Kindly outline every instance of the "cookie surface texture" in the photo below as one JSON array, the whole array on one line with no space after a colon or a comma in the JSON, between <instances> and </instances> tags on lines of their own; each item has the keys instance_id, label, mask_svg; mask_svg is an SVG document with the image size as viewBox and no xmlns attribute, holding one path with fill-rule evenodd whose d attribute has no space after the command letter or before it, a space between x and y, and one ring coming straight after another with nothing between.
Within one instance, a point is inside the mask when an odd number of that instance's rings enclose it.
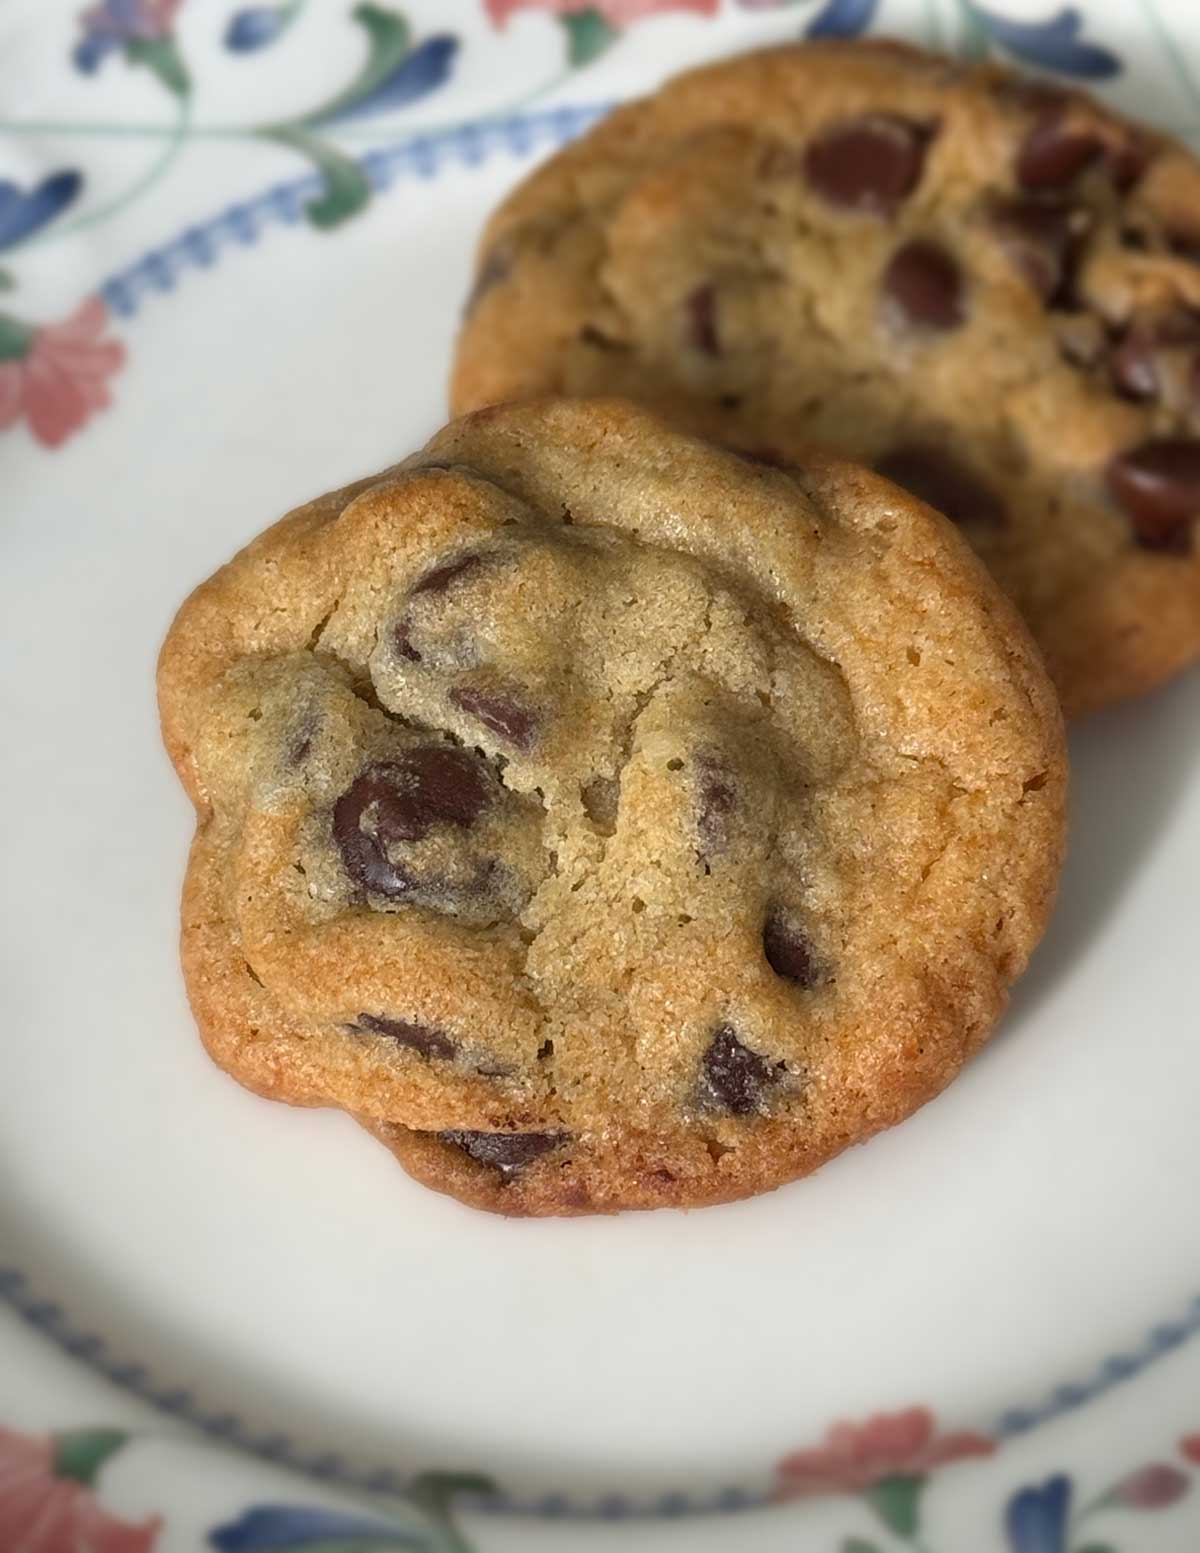
<instances>
[{"instance_id":1,"label":"cookie surface texture","mask_svg":"<svg viewBox=\"0 0 1200 1553\"><path fill-rule=\"evenodd\" d=\"M1153 689L1200 655L1200 163L1178 143L1114 116L1084 95L888 43L825 42L768 50L704 68L619 111L539 169L495 214L485 234L452 382L454 412L530 395L619 393L656 406L685 428L761 456L792 460L814 441L876 467L956 520L1030 623L1070 716Z\"/></svg>"},{"instance_id":2,"label":"cookie surface texture","mask_svg":"<svg viewBox=\"0 0 1200 1553\"><path fill-rule=\"evenodd\" d=\"M987 1035L1047 918L1062 853L1065 762L1058 704L1022 623L953 527L880 477L822 454L787 472L702 444L623 402L550 402L481 411L449 426L407 463L299 509L265 532L187 600L162 651L159 682L165 742L199 813L183 904L183 963L196 1021L215 1061L255 1092L297 1104L341 1106L383 1139L417 1178L480 1207L519 1215L714 1203L778 1186L906 1115L942 1088Z\"/></svg>"}]
</instances>

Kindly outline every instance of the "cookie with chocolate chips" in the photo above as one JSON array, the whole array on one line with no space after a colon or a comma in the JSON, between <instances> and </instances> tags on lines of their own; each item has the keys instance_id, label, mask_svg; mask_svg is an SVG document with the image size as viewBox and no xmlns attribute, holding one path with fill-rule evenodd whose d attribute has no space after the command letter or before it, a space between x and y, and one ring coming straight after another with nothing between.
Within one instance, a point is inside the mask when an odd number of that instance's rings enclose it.
<instances>
[{"instance_id":1,"label":"cookie with chocolate chips","mask_svg":"<svg viewBox=\"0 0 1200 1553\"><path fill-rule=\"evenodd\" d=\"M1116 117L1083 94L879 41L822 41L753 53L681 76L648 100L619 110L532 175L493 216L481 243L477 285L463 325L451 391L455 412L544 393L620 393L658 407L684 428L781 464L820 443L875 466L956 521L1031 624L1068 712L1074 715L1153 689L1200 654L1200 163L1178 143Z\"/></svg>"},{"instance_id":2,"label":"cookie with chocolate chips","mask_svg":"<svg viewBox=\"0 0 1200 1553\"><path fill-rule=\"evenodd\" d=\"M162 650L159 683L165 741L199 816L183 902L183 962L196 1021L214 1059L256 1092L298 1104L341 1106L384 1140L415 1176L470 1203L507 1213L548 1214L711 1203L772 1188L904 1116L939 1090L986 1037L1047 918L1063 844L1065 757L1055 696L1021 623L954 528L880 476L822 455L783 470L699 442L625 403L560 401L485 410L449 426L413 459L284 517L190 597Z\"/></svg>"}]
</instances>

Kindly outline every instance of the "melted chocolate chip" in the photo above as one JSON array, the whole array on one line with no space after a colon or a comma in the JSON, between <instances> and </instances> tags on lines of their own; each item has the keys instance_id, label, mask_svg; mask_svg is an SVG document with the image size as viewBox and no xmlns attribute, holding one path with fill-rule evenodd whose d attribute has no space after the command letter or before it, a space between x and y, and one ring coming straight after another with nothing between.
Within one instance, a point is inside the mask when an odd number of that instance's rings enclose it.
<instances>
[{"instance_id":1,"label":"melted chocolate chip","mask_svg":"<svg viewBox=\"0 0 1200 1553\"><path fill-rule=\"evenodd\" d=\"M482 764L466 751L444 746L422 746L367 768L333 806L332 831L347 873L361 888L388 896L406 895L413 887L413 876L389 855L397 844L421 840L436 825L447 824L468 828L492 802Z\"/></svg>"},{"instance_id":2,"label":"melted chocolate chip","mask_svg":"<svg viewBox=\"0 0 1200 1553\"><path fill-rule=\"evenodd\" d=\"M418 1023L362 1012L350 1030L383 1035L428 1057L452 1058L456 1053L456 1044L441 1031Z\"/></svg>"},{"instance_id":3,"label":"melted chocolate chip","mask_svg":"<svg viewBox=\"0 0 1200 1553\"><path fill-rule=\"evenodd\" d=\"M736 790L728 771L713 757L701 754L696 760L698 809L697 825L702 845L702 857L707 858L723 850L728 840L729 820L736 807Z\"/></svg>"},{"instance_id":4,"label":"melted chocolate chip","mask_svg":"<svg viewBox=\"0 0 1200 1553\"><path fill-rule=\"evenodd\" d=\"M724 1025L715 1032L702 1060L702 1083L710 1099L725 1110L737 1115L747 1115L759 1109L764 1092L777 1080L777 1074L767 1060L741 1042L730 1025Z\"/></svg>"},{"instance_id":5,"label":"melted chocolate chip","mask_svg":"<svg viewBox=\"0 0 1200 1553\"><path fill-rule=\"evenodd\" d=\"M1069 263L1089 219L1088 213L1062 204L1030 199L1016 199L997 206L993 218L994 228L1004 250L1016 268L1043 300L1050 302L1063 287Z\"/></svg>"},{"instance_id":6,"label":"melted chocolate chip","mask_svg":"<svg viewBox=\"0 0 1200 1553\"><path fill-rule=\"evenodd\" d=\"M507 1178L538 1158L560 1146L565 1140L565 1135L560 1133L498 1133L464 1130L445 1130L436 1134L440 1139L461 1149L478 1162L494 1167Z\"/></svg>"},{"instance_id":7,"label":"melted chocolate chip","mask_svg":"<svg viewBox=\"0 0 1200 1553\"><path fill-rule=\"evenodd\" d=\"M486 728L508 743L523 751L532 749L539 723L536 713L517 699L503 692L467 686L451 689L449 696L451 703L459 709L474 717Z\"/></svg>"},{"instance_id":8,"label":"melted chocolate chip","mask_svg":"<svg viewBox=\"0 0 1200 1553\"><path fill-rule=\"evenodd\" d=\"M903 326L942 331L958 327L964 320L962 274L955 260L940 246L925 240L914 240L898 249L886 267L881 282L886 308L893 321Z\"/></svg>"},{"instance_id":9,"label":"melted chocolate chip","mask_svg":"<svg viewBox=\"0 0 1200 1553\"><path fill-rule=\"evenodd\" d=\"M496 249L486 256L476 273L474 282L464 305L463 316L468 318L486 293L509 276L512 266L511 256L506 251Z\"/></svg>"},{"instance_id":10,"label":"melted chocolate chip","mask_svg":"<svg viewBox=\"0 0 1200 1553\"><path fill-rule=\"evenodd\" d=\"M690 339L695 348L714 358L720 354L720 344L717 329L716 289L712 284L705 284L692 291L685 301Z\"/></svg>"},{"instance_id":11,"label":"melted chocolate chip","mask_svg":"<svg viewBox=\"0 0 1200 1553\"><path fill-rule=\"evenodd\" d=\"M894 213L915 188L922 173L931 130L925 126L892 114L870 114L834 125L809 144L804 157L804 172L811 187L830 205L886 217Z\"/></svg>"},{"instance_id":12,"label":"melted chocolate chip","mask_svg":"<svg viewBox=\"0 0 1200 1553\"><path fill-rule=\"evenodd\" d=\"M1095 131L1071 125L1060 107L1052 106L1039 116L1025 138L1018 153L1016 173L1018 181L1023 188L1030 190L1061 189L1066 187L1089 165L1105 152L1105 143Z\"/></svg>"},{"instance_id":13,"label":"melted chocolate chip","mask_svg":"<svg viewBox=\"0 0 1200 1553\"><path fill-rule=\"evenodd\" d=\"M1062 103L1051 106L1039 116L1025 138L1018 153L1017 178L1022 187L1033 192L1066 188L1090 166L1103 157L1113 183L1120 192L1127 192L1144 173L1148 158L1147 148L1132 135L1119 142L1104 136L1096 129L1069 123Z\"/></svg>"},{"instance_id":14,"label":"melted chocolate chip","mask_svg":"<svg viewBox=\"0 0 1200 1553\"><path fill-rule=\"evenodd\" d=\"M1200 513L1200 441L1164 438L1152 440L1117 455L1109 464L1106 473L1107 486L1131 520L1138 543L1145 549L1173 554L1186 554L1191 551L1193 526Z\"/></svg>"},{"instance_id":15,"label":"melted chocolate chip","mask_svg":"<svg viewBox=\"0 0 1200 1553\"><path fill-rule=\"evenodd\" d=\"M765 956L772 970L781 977L794 982L803 988L810 988L816 984L818 977L812 948L807 938L796 925L781 910L773 910L768 914L763 931L763 947Z\"/></svg>"},{"instance_id":16,"label":"melted chocolate chip","mask_svg":"<svg viewBox=\"0 0 1200 1553\"><path fill-rule=\"evenodd\" d=\"M294 733L287 750L287 762L294 767L298 767L306 761L311 751L318 725L315 715L309 714Z\"/></svg>"},{"instance_id":17,"label":"melted chocolate chip","mask_svg":"<svg viewBox=\"0 0 1200 1553\"><path fill-rule=\"evenodd\" d=\"M932 445L912 444L894 448L875 462L877 472L899 485L958 524L977 524L1000 525L1006 516L1000 499L951 455Z\"/></svg>"},{"instance_id":18,"label":"melted chocolate chip","mask_svg":"<svg viewBox=\"0 0 1200 1553\"><path fill-rule=\"evenodd\" d=\"M441 563L422 575L413 585L410 591L413 596L445 593L451 585L481 568L484 558L475 552L469 552L451 560Z\"/></svg>"}]
</instances>

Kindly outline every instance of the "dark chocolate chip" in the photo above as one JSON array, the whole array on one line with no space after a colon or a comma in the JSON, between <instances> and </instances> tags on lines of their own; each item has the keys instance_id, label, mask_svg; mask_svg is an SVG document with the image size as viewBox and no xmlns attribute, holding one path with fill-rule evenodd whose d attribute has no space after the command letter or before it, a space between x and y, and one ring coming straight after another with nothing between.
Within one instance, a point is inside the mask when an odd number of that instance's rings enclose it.
<instances>
[{"instance_id":1,"label":"dark chocolate chip","mask_svg":"<svg viewBox=\"0 0 1200 1553\"><path fill-rule=\"evenodd\" d=\"M710 857L724 849L728 842L729 820L736 807L736 790L729 772L716 758L706 755L696 757L698 813L697 825L702 845L702 857Z\"/></svg>"},{"instance_id":2,"label":"dark chocolate chip","mask_svg":"<svg viewBox=\"0 0 1200 1553\"><path fill-rule=\"evenodd\" d=\"M804 172L811 187L830 205L889 217L911 193L920 179L931 132L927 127L896 115L870 114L834 125L810 143L804 157Z\"/></svg>"},{"instance_id":3,"label":"dark chocolate chip","mask_svg":"<svg viewBox=\"0 0 1200 1553\"><path fill-rule=\"evenodd\" d=\"M463 313L464 318L469 317L486 293L509 276L512 267L511 254L501 249L496 249L487 255L477 270L473 284L465 303Z\"/></svg>"},{"instance_id":4,"label":"dark chocolate chip","mask_svg":"<svg viewBox=\"0 0 1200 1553\"><path fill-rule=\"evenodd\" d=\"M1107 487L1131 519L1138 543L1145 549L1173 554L1186 554L1191 551L1193 526L1200 513L1200 441L1178 438L1153 439L1115 456L1106 470Z\"/></svg>"},{"instance_id":5,"label":"dark chocolate chip","mask_svg":"<svg viewBox=\"0 0 1200 1553\"><path fill-rule=\"evenodd\" d=\"M456 1044L441 1031L418 1023L363 1012L358 1015L356 1023L348 1028L357 1032L373 1033L385 1036L428 1057L452 1058L456 1053Z\"/></svg>"},{"instance_id":6,"label":"dark chocolate chip","mask_svg":"<svg viewBox=\"0 0 1200 1553\"><path fill-rule=\"evenodd\" d=\"M407 894L414 886L411 874L391 858L391 848L400 843L418 841L440 823L469 828L492 802L482 762L464 750L441 746L421 746L367 768L334 804L332 830L348 875L364 889L391 896Z\"/></svg>"},{"instance_id":7,"label":"dark chocolate chip","mask_svg":"<svg viewBox=\"0 0 1200 1553\"><path fill-rule=\"evenodd\" d=\"M1068 122L1061 108L1052 107L1040 115L1026 136L1018 152L1017 179L1023 188L1031 190L1064 189L1089 165L1106 152L1105 142L1095 131L1078 127Z\"/></svg>"},{"instance_id":8,"label":"dark chocolate chip","mask_svg":"<svg viewBox=\"0 0 1200 1553\"><path fill-rule=\"evenodd\" d=\"M453 688L448 695L451 703L459 709L474 717L486 728L508 743L523 751L531 749L535 740L538 724L537 714L523 703L504 692L467 686Z\"/></svg>"},{"instance_id":9,"label":"dark chocolate chip","mask_svg":"<svg viewBox=\"0 0 1200 1553\"><path fill-rule=\"evenodd\" d=\"M392 632L393 647L397 654L412 662L421 662L421 655L411 641L412 621L406 617L395 625Z\"/></svg>"},{"instance_id":10,"label":"dark chocolate chip","mask_svg":"<svg viewBox=\"0 0 1200 1553\"><path fill-rule=\"evenodd\" d=\"M562 1133L500 1133L464 1130L445 1130L436 1134L440 1139L461 1149L478 1162L494 1167L509 1178L523 1167L560 1146L566 1139Z\"/></svg>"},{"instance_id":11,"label":"dark chocolate chip","mask_svg":"<svg viewBox=\"0 0 1200 1553\"><path fill-rule=\"evenodd\" d=\"M794 982L804 988L810 988L816 984L818 976L812 948L806 936L782 911L775 909L768 914L763 931L763 947L765 956L772 970L779 976Z\"/></svg>"},{"instance_id":12,"label":"dark chocolate chip","mask_svg":"<svg viewBox=\"0 0 1200 1553\"><path fill-rule=\"evenodd\" d=\"M710 1099L725 1110L737 1115L750 1114L759 1108L764 1092L777 1080L777 1074L765 1058L740 1042L731 1025L719 1027L712 1038L702 1060L702 1081Z\"/></svg>"},{"instance_id":13,"label":"dark chocolate chip","mask_svg":"<svg viewBox=\"0 0 1200 1553\"><path fill-rule=\"evenodd\" d=\"M958 524L979 524L998 525L1004 521L1005 511L1000 499L951 455L932 445L912 444L894 448L875 462L877 472L899 485Z\"/></svg>"},{"instance_id":14,"label":"dark chocolate chip","mask_svg":"<svg viewBox=\"0 0 1200 1553\"><path fill-rule=\"evenodd\" d=\"M476 571L483 565L483 557L476 552L468 552L463 555L439 564L421 576L413 585L410 591L413 596L445 593L451 584Z\"/></svg>"},{"instance_id":15,"label":"dark chocolate chip","mask_svg":"<svg viewBox=\"0 0 1200 1553\"><path fill-rule=\"evenodd\" d=\"M940 246L926 240L914 240L899 248L889 262L882 277L882 289L886 307L893 320L901 325L939 331L957 328L964 320L962 274L955 260Z\"/></svg>"},{"instance_id":16,"label":"dark chocolate chip","mask_svg":"<svg viewBox=\"0 0 1200 1553\"><path fill-rule=\"evenodd\" d=\"M1014 199L997 207L993 216L993 224L1001 245L1015 267L1044 301L1050 301L1061 289L1067 274L1068 262L1089 219L1088 213L1061 204L1029 199Z\"/></svg>"},{"instance_id":17,"label":"dark chocolate chip","mask_svg":"<svg viewBox=\"0 0 1200 1553\"><path fill-rule=\"evenodd\" d=\"M1130 138L1118 145L1110 144L1105 148L1111 175L1117 190L1125 194L1140 180L1150 161L1150 151L1145 142L1131 132Z\"/></svg>"},{"instance_id":18,"label":"dark chocolate chip","mask_svg":"<svg viewBox=\"0 0 1200 1553\"><path fill-rule=\"evenodd\" d=\"M1166 234L1166 241L1169 251L1176 257L1181 258L1200 265L1200 230L1190 229L1174 229Z\"/></svg>"},{"instance_id":19,"label":"dark chocolate chip","mask_svg":"<svg viewBox=\"0 0 1200 1553\"><path fill-rule=\"evenodd\" d=\"M685 302L690 339L695 348L714 358L720 354L720 345L717 328L717 303L715 286L706 284L697 288L688 295Z\"/></svg>"},{"instance_id":20,"label":"dark chocolate chip","mask_svg":"<svg viewBox=\"0 0 1200 1553\"><path fill-rule=\"evenodd\" d=\"M1200 345L1200 314L1180 310L1155 318L1134 319L1114 348L1109 359L1109 369L1115 387L1127 397L1139 400L1156 397L1162 388L1160 371L1163 352Z\"/></svg>"}]
</instances>

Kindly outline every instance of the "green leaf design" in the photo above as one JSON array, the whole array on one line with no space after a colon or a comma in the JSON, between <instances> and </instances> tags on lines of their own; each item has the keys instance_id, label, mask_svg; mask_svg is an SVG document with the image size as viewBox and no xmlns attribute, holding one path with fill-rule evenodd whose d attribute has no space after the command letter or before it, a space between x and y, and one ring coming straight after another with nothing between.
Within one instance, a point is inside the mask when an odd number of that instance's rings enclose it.
<instances>
[{"instance_id":1,"label":"green leaf design","mask_svg":"<svg viewBox=\"0 0 1200 1553\"><path fill-rule=\"evenodd\" d=\"M866 1539L858 1537L849 1537L844 1540L841 1545L840 1553L880 1553L878 1545Z\"/></svg>"},{"instance_id":2,"label":"green leaf design","mask_svg":"<svg viewBox=\"0 0 1200 1553\"><path fill-rule=\"evenodd\" d=\"M403 15L388 8L364 2L355 7L351 16L365 29L368 39L368 56L359 72L342 92L295 122L314 127L335 117L381 85L401 63L408 54L411 41L411 28Z\"/></svg>"},{"instance_id":3,"label":"green leaf design","mask_svg":"<svg viewBox=\"0 0 1200 1553\"><path fill-rule=\"evenodd\" d=\"M457 1531L452 1518L452 1502L458 1496L464 1494L484 1495L496 1493L496 1484L491 1478L478 1474L431 1471L418 1475L409 1486L409 1498L428 1515L441 1534L441 1547L445 1553L472 1553L471 1547Z\"/></svg>"},{"instance_id":4,"label":"green leaf design","mask_svg":"<svg viewBox=\"0 0 1200 1553\"><path fill-rule=\"evenodd\" d=\"M53 1437L54 1443L53 1472L57 1478L70 1480L86 1485L92 1485L101 1466L128 1442L128 1432L109 1428L96 1428L64 1432Z\"/></svg>"},{"instance_id":5,"label":"green leaf design","mask_svg":"<svg viewBox=\"0 0 1200 1553\"><path fill-rule=\"evenodd\" d=\"M175 42L171 37L150 39L134 38L126 44L126 57L131 63L144 65L154 73L165 87L175 95L182 98L190 93L191 83L189 74Z\"/></svg>"},{"instance_id":6,"label":"green leaf design","mask_svg":"<svg viewBox=\"0 0 1200 1553\"><path fill-rule=\"evenodd\" d=\"M611 46L618 36L617 30L607 22L601 13L594 9L589 9L560 16L559 19L567 34L567 58L571 68L580 68L590 63Z\"/></svg>"},{"instance_id":7,"label":"green leaf design","mask_svg":"<svg viewBox=\"0 0 1200 1553\"><path fill-rule=\"evenodd\" d=\"M1117 1549L1111 1544L1089 1543L1076 1549L1074 1553L1117 1553Z\"/></svg>"},{"instance_id":8,"label":"green leaf design","mask_svg":"<svg viewBox=\"0 0 1200 1553\"><path fill-rule=\"evenodd\" d=\"M863 1491L863 1496L891 1531L902 1537L912 1538L919 1528L919 1500L926 1481L925 1475L902 1475L883 1478Z\"/></svg>"},{"instance_id":9,"label":"green leaf design","mask_svg":"<svg viewBox=\"0 0 1200 1553\"><path fill-rule=\"evenodd\" d=\"M963 59L975 61L986 59L991 51L991 38L989 32L975 12L968 0L960 0L960 22L961 28L958 52Z\"/></svg>"},{"instance_id":10,"label":"green leaf design","mask_svg":"<svg viewBox=\"0 0 1200 1553\"><path fill-rule=\"evenodd\" d=\"M312 225L319 230L327 230L337 226L362 210L370 202L371 192L369 181L357 162L326 142L322 141L296 126L281 126L259 132L263 137L291 147L307 157L321 174L325 185L324 193L306 205L305 214Z\"/></svg>"},{"instance_id":11,"label":"green leaf design","mask_svg":"<svg viewBox=\"0 0 1200 1553\"><path fill-rule=\"evenodd\" d=\"M16 277L9 271L0 268L0 291L6 291L14 289L16 285Z\"/></svg>"},{"instance_id":12,"label":"green leaf design","mask_svg":"<svg viewBox=\"0 0 1200 1553\"><path fill-rule=\"evenodd\" d=\"M20 359L27 355L33 340L35 329L14 316L0 312L0 362Z\"/></svg>"}]
</instances>

